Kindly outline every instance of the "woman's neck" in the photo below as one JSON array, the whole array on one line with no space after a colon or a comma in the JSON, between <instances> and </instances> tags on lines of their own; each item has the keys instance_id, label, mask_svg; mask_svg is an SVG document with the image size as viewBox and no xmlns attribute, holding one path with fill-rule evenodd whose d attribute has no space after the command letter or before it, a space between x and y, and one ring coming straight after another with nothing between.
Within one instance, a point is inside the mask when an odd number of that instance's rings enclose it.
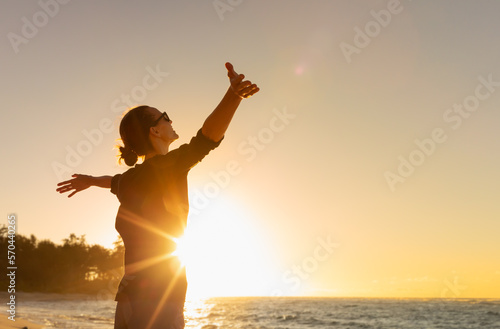
<instances>
[{"instance_id":1,"label":"woman's neck","mask_svg":"<svg viewBox=\"0 0 500 329\"><path fill-rule=\"evenodd\" d=\"M160 150L159 151L158 147L155 147L155 150L151 152L146 154L144 160L148 160L148 159L160 154L163 155L167 154L169 150L169 146L162 145Z\"/></svg>"}]
</instances>

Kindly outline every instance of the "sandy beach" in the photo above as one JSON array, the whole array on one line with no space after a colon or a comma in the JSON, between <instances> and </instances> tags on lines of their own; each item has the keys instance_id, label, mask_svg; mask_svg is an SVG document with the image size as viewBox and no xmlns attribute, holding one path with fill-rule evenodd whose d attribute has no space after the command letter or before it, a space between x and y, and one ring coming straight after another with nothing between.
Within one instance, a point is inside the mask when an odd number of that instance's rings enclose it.
<instances>
[{"instance_id":1,"label":"sandy beach","mask_svg":"<svg viewBox=\"0 0 500 329\"><path fill-rule=\"evenodd\" d=\"M11 328L21 328L36 329L40 329L45 328L39 324L35 324L24 319L22 317L16 309L15 322L9 319L10 314L6 311L9 309L5 309L2 313L0 317L0 329ZM10 298L10 294L2 292L0 295L0 300L2 300L2 305L8 302ZM30 294L20 293L16 293L16 304L18 304L20 300L28 298Z\"/></svg>"},{"instance_id":2,"label":"sandy beach","mask_svg":"<svg viewBox=\"0 0 500 329\"><path fill-rule=\"evenodd\" d=\"M0 329L15 328L39 329L45 328L44 327L44 326L37 324L32 323L25 320L16 316L16 320L14 321L9 320L7 315L3 314L0 318Z\"/></svg>"},{"instance_id":3,"label":"sandy beach","mask_svg":"<svg viewBox=\"0 0 500 329\"><path fill-rule=\"evenodd\" d=\"M16 302L18 306L22 306L23 301L52 301L71 300L75 300L84 299L87 295L73 294L66 294L44 293L28 293L20 292L15 294L16 298ZM15 321L9 320L9 314L6 308L2 313L0 317L0 329L13 328L17 328L40 329L47 328L43 325L30 322L24 319L22 312L16 312ZM3 305L8 302L10 295L4 292L0 293L0 299Z\"/></svg>"}]
</instances>

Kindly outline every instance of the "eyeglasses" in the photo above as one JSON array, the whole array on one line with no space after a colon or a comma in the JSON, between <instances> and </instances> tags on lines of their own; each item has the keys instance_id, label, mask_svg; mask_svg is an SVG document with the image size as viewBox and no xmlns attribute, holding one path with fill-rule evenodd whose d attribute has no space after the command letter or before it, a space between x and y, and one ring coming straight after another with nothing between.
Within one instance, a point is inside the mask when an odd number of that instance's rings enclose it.
<instances>
[{"instance_id":1,"label":"eyeglasses","mask_svg":"<svg viewBox=\"0 0 500 329\"><path fill-rule=\"evenodd\" d=\"M160 117L153 122L151 126L152 127L157 125L162 118L164 118L167 122L171 122L170 118L169 117L166 112L163 112Z\"/></svg>"}]
</instances>

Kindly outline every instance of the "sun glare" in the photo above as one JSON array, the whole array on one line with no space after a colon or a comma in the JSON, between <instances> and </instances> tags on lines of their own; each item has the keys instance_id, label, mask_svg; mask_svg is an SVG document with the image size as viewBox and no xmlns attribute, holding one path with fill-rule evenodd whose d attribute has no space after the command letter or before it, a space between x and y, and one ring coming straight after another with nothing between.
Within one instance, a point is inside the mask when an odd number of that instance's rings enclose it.
<instances>
[{"instance_id":1,"label":"sun glare","mask_svg":"<svg viewBox=\"0 0 500 329\"><path fill-rule=\"evenodd\" d=\"M174 256L178 258L183 266L185 266L190 263L192 263L193 259L195 259L194 249L189 246L193 243L190 238L190 235L184 235L183 237L179 238L172 238L172 239L176 244L176 250L171 254Z\"/></svg>"},{"instance_id":2,"label":"sun glare","mask_svg":"<svg viewBox=\"0 0 500 329\"><path fill-rule=\"evenodd\" d=\"M98 244L104 247L104 248L113 250L115 247L114 243L119 239L119 234L115 231L111 231L113 232L102 232L99 237L98 235L99 240Z\"/></svg>"},{"instance_id":3,"label":"sun glare","mask_svg":"<svg viewBox=\"0 0 500 329\"><path fill-rule=\"evenodd\" d=\"M186 267L188 279L188 299L192 300L218 296L240 296L265 295L269 293L261 283L269 281L267 277L271 263L266 255L265 239L258 229L256 220L250 216L248 209L238 206L235 202L220 198L198 216L190 217L184 236L176 241L177 247L175 254Z\"/></svg>"}]
</instances>

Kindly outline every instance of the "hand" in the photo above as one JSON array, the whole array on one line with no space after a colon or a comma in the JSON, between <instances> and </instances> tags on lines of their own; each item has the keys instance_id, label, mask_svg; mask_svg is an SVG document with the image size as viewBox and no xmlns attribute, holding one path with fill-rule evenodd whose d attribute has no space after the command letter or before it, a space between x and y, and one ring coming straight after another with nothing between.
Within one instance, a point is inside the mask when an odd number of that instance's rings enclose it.
<instances>
[{"instance_id":1,"label":"hand","mask_svg":"<svg viewBox=\"0 0 500 329\"><path fill-rule=\"evenodd\" d=\"M86 189L93 185L92 182L92 176L78 174L74 174L71 176L75 178L69 180L58 183L57 186L61 186L56 189L56 191L62 194L62 193L71 192L67 197L71 197L76 193Z\"/></svg>"},{"instance_id":2,"label":"hand","mask_svg":"<svg viewBox=\"0 0 500 329\"><path fill-rule=\"evenodd\" d=\"M227 62L225 65L228 71L228 76L230 80L231 88L235 94L241 98L248 98L256 93L260 90L256 84L252 84L252 82L248 80L243 81L245 76L242 74L237 74L234 69L233 65L231 63Z\"/></svg>"}]
</instances>

